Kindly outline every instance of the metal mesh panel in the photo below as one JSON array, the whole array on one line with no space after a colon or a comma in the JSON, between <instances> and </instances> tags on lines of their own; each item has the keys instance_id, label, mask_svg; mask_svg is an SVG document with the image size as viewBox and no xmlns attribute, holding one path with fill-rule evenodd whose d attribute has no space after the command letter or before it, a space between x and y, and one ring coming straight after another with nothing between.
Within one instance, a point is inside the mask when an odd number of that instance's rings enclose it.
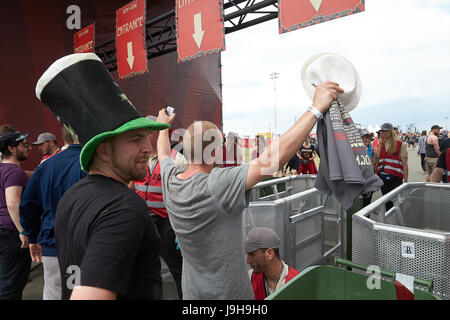
<instances>
[{"instance_id":1,"label":"metal mesh panel","mask_svg":"<svg viewBox=\"0 0 450 320\"><path fill-rule=\"evenodd\" d=\"M411 275L427 280L433 280L434 293L445 299L450 299L449 283L450 271L450 248L449 243L441 242L431 239L421 238L381 230L374 232L374 260L373 264L377 265L382 269L388 270ZM415 258L410 258L402 256L402 242L414 242L415 254Z\"/></svg>"},{"instance_id":2,"label":"metal mesh panel","mask_svg":"<svg viewBox=\"0 0 450 320\"><path fill-rule=\"evenodd\" d=\"M323 255L323 232L322 223L323 216L320 212L311 216L295 222L291 222L294 233L294 238L292 244L294 245L295 255L295 262L294 267L298 270L308 266Z\"/></svg>"},{"instance_id":3,"label":"metal mesh panel","mask_svg":"<svg viewBox=\"0 0 450 320\"><path fill-rule=\"evenodd\" d=\"M352 260L357 263L363 264L369 266L374 265L373 260L374 244L373 246L374 239L373 232L372 228L358 221L353 220L352 225Z\"/></svg>"},{"instance_id":4,"label":"metal mesh panel","mask_svg":"<svg viewBox=\"0 0 450 320\"><path fill-rule=\"evenodd\" d=\"M382 269L406 274L427 280L433 280L434 293L445 299L450 299L450 238L448 233L450 229L450 189L438 188L423 184L415 184L404 188L400 188L392 199L394 204L399 210L394 209L388 212L383 225L380 221L380 215L373 215L374 212L383 212L382 208L388 200L386 196L382 197L379 205L370 212L362 212L355 215L371 218L376 217L377 222L373 220L372 225L365 224L357 218L353 219L352 248L352 255L355 262L367 265L377 265ZM413 243L415 253L412 257L402 253L402 243ZM382 227L386 224L391 225L388 231ZM435 234L441 235L441 240L434 238ZM407 230L396 226L406 226ZM414 231L413 235L409 230Z\"/></svg>"},{"instance_id":5,"label":"metal mesh panel","mask_svg":"<svg viewBox=\"0 0 450 320\"><path fill-rule=\"evenodd\" d=\"M325 201L324 220L324 243L326 247L332 247L338 244L339 240L339 229L344 221L339 221L339 215L340 205L335 196L328 196Z\"/></svg>"}]
</instances>

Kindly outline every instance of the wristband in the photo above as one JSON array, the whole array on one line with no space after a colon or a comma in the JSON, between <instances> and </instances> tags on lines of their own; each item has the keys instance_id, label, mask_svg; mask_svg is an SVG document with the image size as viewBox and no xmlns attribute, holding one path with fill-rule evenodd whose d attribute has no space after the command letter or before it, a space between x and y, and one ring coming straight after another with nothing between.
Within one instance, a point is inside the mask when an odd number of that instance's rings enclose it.
<instances>
[{"instance_id":1,"label":"wristband","mask_svg":"<svg viewBox=\"0 0 450 320\"><path fill-rule=\"evenodd\" d=\"M307 110L311 112L316 116L317 120L318 120L322 119L323 115L318 109L311 105L312 106L309 106Z\"/></svg>"},{"instance_id":2,"label":"wristband","mask_svg":"<svg viewBox=\"0 0 450 320\"><path fill-rule=\"evenodd\" d=\"M22 231L23 232L19 232L20 235L24 235L24 232Z\"/></svg>"}]
</instances>

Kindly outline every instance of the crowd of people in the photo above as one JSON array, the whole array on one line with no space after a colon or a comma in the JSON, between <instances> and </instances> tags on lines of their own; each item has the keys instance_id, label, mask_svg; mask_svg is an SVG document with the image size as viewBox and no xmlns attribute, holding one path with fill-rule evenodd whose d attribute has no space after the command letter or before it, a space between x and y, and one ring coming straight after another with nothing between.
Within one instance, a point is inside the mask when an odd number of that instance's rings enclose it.
<instances>
[{"instance_id":1,"label":"crowd of people","mask_svg":"<svg viewBox=\"0 0 450 320\"><path fill-rule=\"evenodd\" d=\"M29 275L31 261L42 262L44 271L43 300L74 299L162 299L161 258L166 262L174 279L180 299L263 299L296 276L299 272L284 262L279 255L280 239L275 232L267 228L254 228L245 237L242 233L242 214L248 203L249 190L260 181L275 174L316 174L319 157L315 142L310 137L310 131L342 90L337 83L328 81L316 86L312 106L279 138L269 143L259 135L250 160L245 162L238 135L232 132L224 136L215 124L208 121L195 121L182 133L169 129L177 115L162 108L156 116L142 117L122 92L100 60L94 55L85 54L76 59L70 56L60 59L46 71L37 84L37 96L61 122L64 146L59 149L55 134L47 132L41 133L33 143L28 143L29 134L8 125L0 126L0 299L21 299ZM381 192L385 194L408 180L408 148L391 123L384 123L375 138L366 129L359 132L374 170L384 182ZM434 126L418 143L423 145L425 166L428 179L440 181L449 163L448 139L439 143L440 126ZM43 158L33 171L24 171L20 164L28 157L33 145L38 145ZM89 94L93 87L107 104ZM372 194L363 194L365 204L370 203ZM77 98L84 95L82 104Z\"/></svg>"},{"instance_id":2,"label":"crowd of people","mask_svg":"<svg viewBox=\"0 0 450 320\"><path fill-rule=\"evenodd\" d=\"M447 182L448 171L446 161L446 153L450 145L450 140L448 136L448 131L438 125L434 125L428 130L423 130L420 134L416 132L400 133L398 127L394 127L391 123L384 123L378 132L370 132L364 128L358 129L374 171L383 180L384 184L380 189L383 196L408 180L408 149L416 150L420 160L425 182ZM307 136L303 144L283 168L273 176L284 176L302 174L316 174L320 158L315 137ZM267 143L263 136L257 135L255 139L255 144L251 153L251 159L255 159ZM364 207L371 203L373 192L362 194ZM390 201L386 207L386 211L393 206ZM239 154L244 152L239 148Z\"/></svg>"}]
</instances>

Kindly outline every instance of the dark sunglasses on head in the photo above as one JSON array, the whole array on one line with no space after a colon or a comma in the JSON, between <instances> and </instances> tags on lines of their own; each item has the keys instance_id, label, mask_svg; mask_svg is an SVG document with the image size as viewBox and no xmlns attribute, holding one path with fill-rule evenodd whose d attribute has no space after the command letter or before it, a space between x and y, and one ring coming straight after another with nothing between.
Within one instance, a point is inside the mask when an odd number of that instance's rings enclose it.
<instances>
[{"instance_id":1,"label":"dark sunglasses on head","mask_svg":"<svg viewBox=\"0 0 450 320\"><path fill-rule=\"evenodd\" d=\"M18 136L15 140L15 141L20 143L20 141L24 140L28 135L29 134L22 134Z\"/></svg>"}]
</instances>

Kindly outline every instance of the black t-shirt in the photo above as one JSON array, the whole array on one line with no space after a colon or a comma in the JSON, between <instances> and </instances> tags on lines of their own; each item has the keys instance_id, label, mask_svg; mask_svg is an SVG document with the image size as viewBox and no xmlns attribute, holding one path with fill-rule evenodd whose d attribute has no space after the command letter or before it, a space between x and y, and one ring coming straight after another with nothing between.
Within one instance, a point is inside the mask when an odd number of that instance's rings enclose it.
<instances>
[{"instance_id":1,"label":"black t-shirt","mask_svg":"<svg viewBox=\"0 0 450 320\"><path fill-rule=\"evenodd\" d=\"M446 157L448 156L447 154L448 148L443 150L442 151L439 157L438 158L437 162L436 167L441 168L445 170L448 170L447 166Z\"/></svg>"},{"instance_id":2,"label":"black t-shirt","mask_svg":"<svg viewBox=\"0 0 450 320\"><path fill-rule=\"evenodd\" d=\"M313 158L313 154L315 149L314 147L315 146L311 144L310 147L308 147L302 146L300 150L300 154L303 160L304 159L309 159Z\"/></svg>"},{"instance_id":3,"label":"black t-shirt","mask_svg":"<svg viewBox=\"0 0 450 320\"><path fill-rule=\"evenodd\" d=\"M134 192L116 180L100 175L89 175L71 187L63 196L58 204L55 221L55 236L62 283L62 299L69 299L72 292L66 282L74 283L75 276L67 272L68 266L76 266L81 272L79 285L84 286L100 287L117 293L119 299L161 299L161 269L159 251L159 235L149 215L145 201Z\"/></svg>"},{"instance_id":4,"label":"black t-shirt","mask_svg":"<svg viewBox=\"0 0 450 320\"><path fill-rule=\"evenodd\" d=\"M444 149L449 148L450 148L450 138L447 138L443 139L443 141L439 142L439 146L441 153Z\"/></svg>"}]
</instances>

